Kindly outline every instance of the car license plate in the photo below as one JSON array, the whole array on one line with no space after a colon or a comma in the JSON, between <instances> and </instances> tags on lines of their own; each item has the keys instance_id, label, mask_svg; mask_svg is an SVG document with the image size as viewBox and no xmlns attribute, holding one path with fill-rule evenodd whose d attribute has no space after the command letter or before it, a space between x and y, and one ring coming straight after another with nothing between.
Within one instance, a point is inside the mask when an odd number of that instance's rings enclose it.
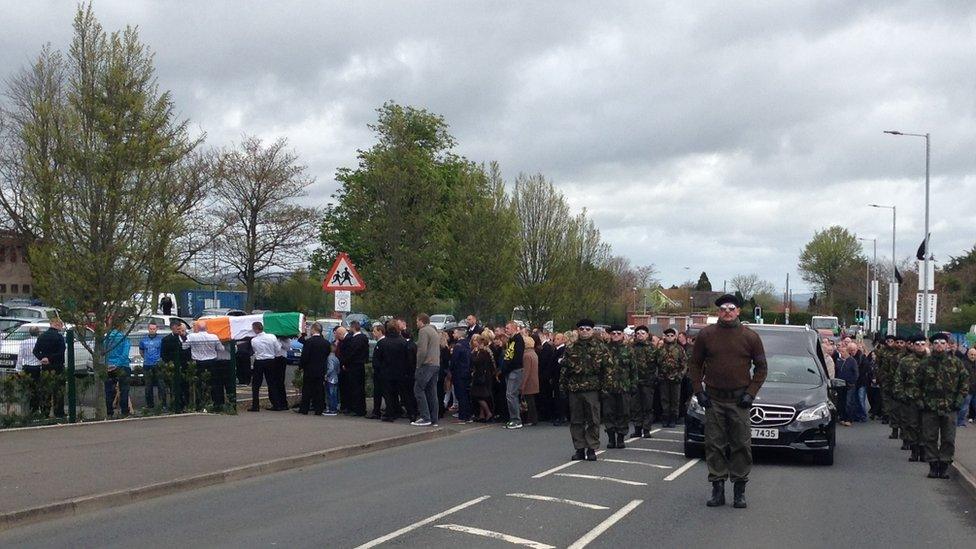
<instances>
[{"instance_id":1,"label":"car license plate","mask_svg":"<svg viewBox=\"0 0 976 549\"><path fill-rule=\"evenodd\" d=\"M14 366L15 364L15 360L0 360L0 366Z\"/></svg>"},{"instance_id":2,"label":"car license plate","mask_svg":"<svg viewBox=\"0 0 976 549\"><path fill-rule=\"evenodd\" d=\"M751 437L755 439L778 439L778 429L765 428L751 428Z\"/></svg>"}]
</instances>

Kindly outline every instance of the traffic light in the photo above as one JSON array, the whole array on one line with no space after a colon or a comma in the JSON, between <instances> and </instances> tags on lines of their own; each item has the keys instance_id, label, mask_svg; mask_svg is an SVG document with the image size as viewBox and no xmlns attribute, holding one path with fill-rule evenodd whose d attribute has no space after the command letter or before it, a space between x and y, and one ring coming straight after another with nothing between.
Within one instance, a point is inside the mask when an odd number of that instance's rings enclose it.
<instances>
[{"instance_id":1,"label":"traffic light","mask_svg":"<svg viewBox=\"0 0 976 549\"><path fill-rule=\"evenodd\" d=\"M754 309L754 315L758 323L762 316L762 307L757 305Z\"/></svg>"},{"instance_id":2,"label":"traffic light","mask_svg":"<svg viewBox=\"0 0 976 549\"><path fill-rule=\"evenodd\" d=\"M857 308L859 309L855 309L855 323L864 325L866 321L867 317L867 311L864 309Z\"/></svg>"}]
</instances>

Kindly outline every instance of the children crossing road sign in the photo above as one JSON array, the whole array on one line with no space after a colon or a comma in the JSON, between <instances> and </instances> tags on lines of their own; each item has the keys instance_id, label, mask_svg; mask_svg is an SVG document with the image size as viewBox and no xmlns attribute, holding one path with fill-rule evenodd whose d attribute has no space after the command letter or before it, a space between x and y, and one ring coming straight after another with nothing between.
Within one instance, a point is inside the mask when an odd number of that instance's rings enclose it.
<instances>
[{"instance_id":1,"label":"children crossing road sign","mask_svg":"<svg viewBox=\"0 0 976 549\"><path fill-rule=\"evenodd\" d=\"M345 252L340 252L336 260L323 281L323 291L344 291L359 292L365 290L366 286L364 281L357 271L349 256Z\"/></svg>"}]
</instances>

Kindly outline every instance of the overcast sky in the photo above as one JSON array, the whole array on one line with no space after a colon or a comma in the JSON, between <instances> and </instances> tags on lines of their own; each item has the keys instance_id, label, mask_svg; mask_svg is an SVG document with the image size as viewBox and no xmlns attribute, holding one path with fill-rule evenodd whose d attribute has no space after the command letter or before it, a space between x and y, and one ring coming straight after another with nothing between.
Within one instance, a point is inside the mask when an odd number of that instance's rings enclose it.
<instances>
[{"instance_id":1,"label":"overcast sky","mask_svg":"<svg viewBox=\"0 0 976 549\"><path fill-rule=\"evenodd\" d=\"M540 172L551 178L577 209L587 208L616 254L626 256L636 265L655 263L665 284L680 283L705 270L716 287L737 274L756 272L782 289L788 271L797 290L808 288L796 274L797 256L814 231L837 223L878 242L881 257L890 260L891 212L866 207L872 201L898 206L898 256L908 258L924 236L924 139L883 135L885 129L932 134L932 249L940 260L966 251L976 243L976 119L976 3L970 1L664 2L256 2L149 2L96 0L95 13L107 30L134 24L155 54L160 86L171 91L181 112L215 146L234 144L243 133L288 138L316 179L311 198L324 205L335 188L335 169L354 166L356 151L374 143L367 126L384 100L424 107L447 118L462 154L475 161L498 160L510 183L519 172ZM7 77L30 61L46 41L63 50L70 39L74 2L0 0L0 75Z\"/></svg>"}]
</instances>

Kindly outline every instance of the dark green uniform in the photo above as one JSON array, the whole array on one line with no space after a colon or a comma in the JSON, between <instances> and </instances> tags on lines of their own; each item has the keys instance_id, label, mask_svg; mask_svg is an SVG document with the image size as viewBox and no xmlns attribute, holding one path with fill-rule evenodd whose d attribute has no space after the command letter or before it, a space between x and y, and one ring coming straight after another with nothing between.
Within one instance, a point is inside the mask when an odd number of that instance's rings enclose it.
<instances>
[{"instance_id":1,"label":"dark green uniform","mask_svg":"<svg viewBox=\"0 0 976 549\"><path fill-rule=\"evenodd\" d=\"M918 369L918 406L921 410L921 424L920 441L923 445L925 458L931 463L951 463L953 459L957 414L969 389L969 374L960 360L947 352L934 352L931 356L923 358Z\"/></svg>"},{"instance_id":2,"label":"dark green uniform","mask_svg":"<svg viewBox=\"0 0 976 549\"><path fill-rule=\"evenodd\" d=\"M884 417L887 419L893 430L893 438L897 438L897 431L898 427L897 420L892 411L894 401L891 392L892 368L892 364L896 362L895 355L898 351L892 347L886 346L877 347L875 351L876 371L876 378L880 387L882 398L882 409Z\"/></svg>"},{"instance_id":3,"label":"dark green uniform","mask_svg":"<svg viewBox=\"0 0 976 549\"><path fill-rule=\"evenodd\" d=\"M633 353L631 348L621 342L612 342L608 346L613 356L605 370L601 397L603 422L609 437L615 434L626 435L628 430L630 407L630 394L635 384L633 364Z\"/></svg>"},{"instance_id":4,"label":"dark green uniform","mask_svg":"<svg viewBox=\"0 0 976 549\"><path fill-rule=\"evenodd\" d=\"M653 420L653 399L657 376L657 358L656 349L647 341L637 341L633 344L632 350L636 388L634 393L635 397L632 403L632 420L635 426L647 432L651 431Z\"/></svg>"},{"instance_id":5,"label":"dark green uniform","mask_svg":"<svg viewBox=\"0 0 976 549\"><path fill-rule=\"evenodd\" d=\"M600 423L600 409L599 392L602 387L605 370L613 360L611 353L605 344L598 340L596 336L592 336L588 339L581 338L567 348L563 357L560 378L560 388L567 396L570 412L570 429L574 446L577 450L598 448L600 443L599 427Z\"/></svg>"},{"instance_id":6,"label":"dark green uniform","mask_svg":"<svg viewBox=\"0 0 976 549\"><path fill-rule=\"evenodd\" d=\"M678 419L681 397L681 384L686 372L686 352L677 342L664 344L656 353L658 369L659 388L662 414L665 419L665 423L672 423Z\"/></svg>"},{"instance_id":7,"label":"dark green uniform","mask_svg":"<svg viewBox=\"0 0 976 549\"><path fill-rule=\"evenodd\" d=\"M898 403L899 411L899 422L902 440L909 445L916 445L919 441L919 425L920 421L919 412L920 390L918 382L918 369L924 355L912 351L899 360L896 371L893 376L893 395Z\"/></svg>"}]
</instances>

